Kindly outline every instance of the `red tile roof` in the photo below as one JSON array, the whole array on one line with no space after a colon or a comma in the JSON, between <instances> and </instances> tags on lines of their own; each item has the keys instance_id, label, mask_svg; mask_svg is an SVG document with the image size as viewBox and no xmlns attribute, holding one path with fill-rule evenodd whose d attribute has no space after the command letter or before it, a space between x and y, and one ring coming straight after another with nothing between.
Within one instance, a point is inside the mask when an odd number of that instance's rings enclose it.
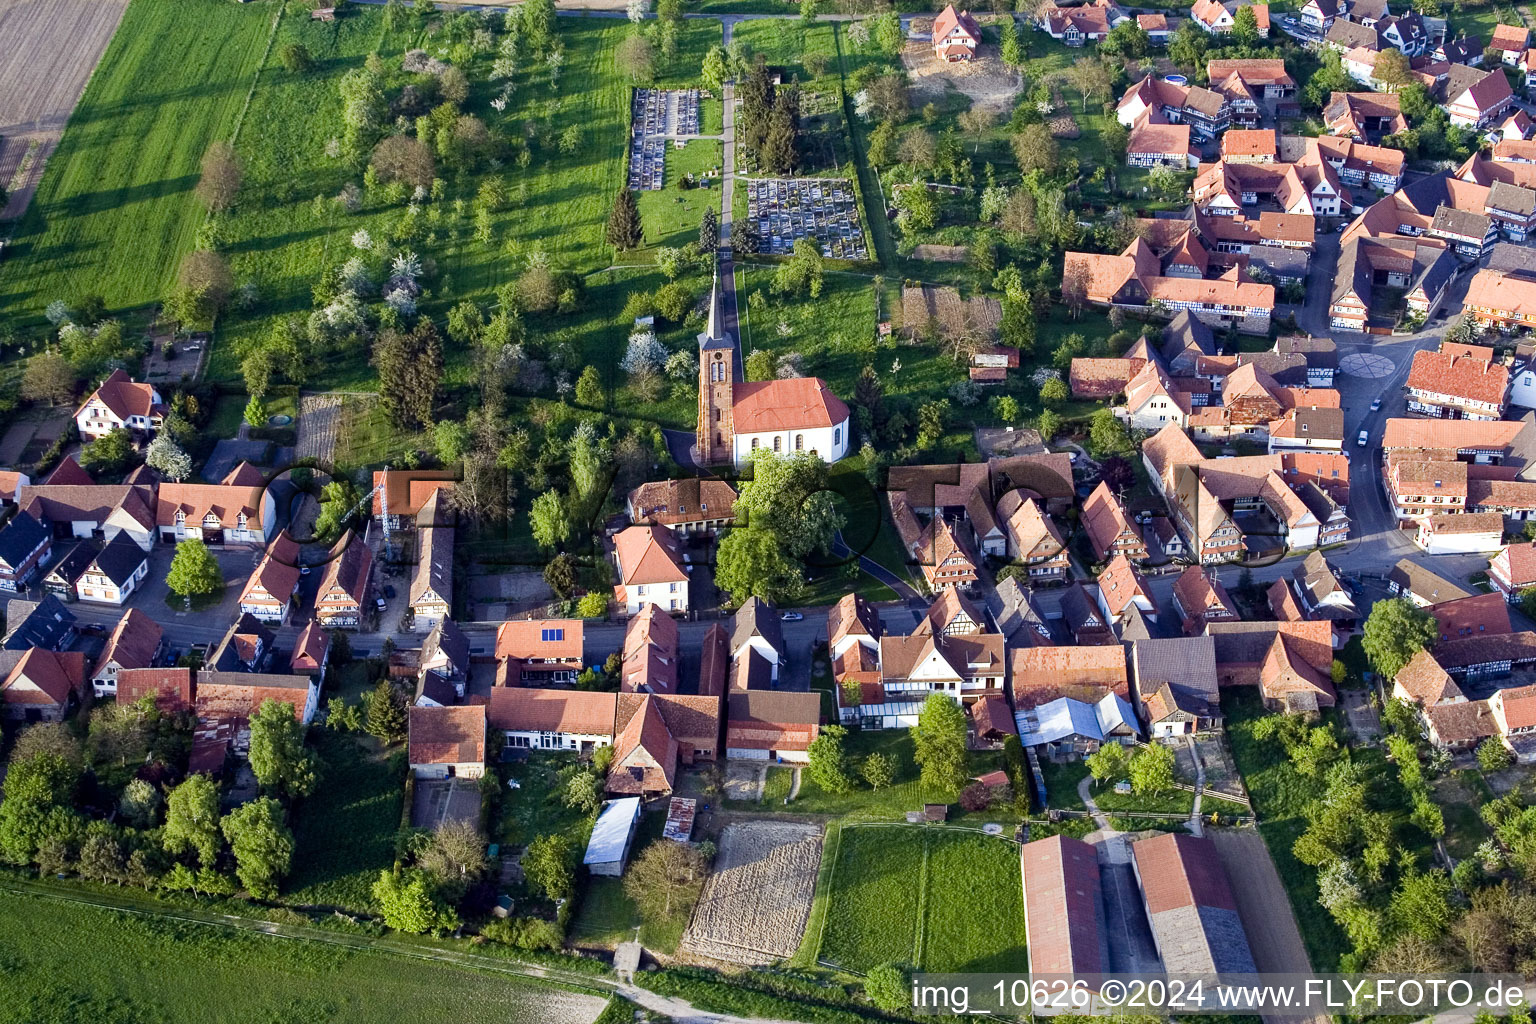
<instances>
[{"instance_id":1,"label":"red tile roof","mask_svg":"<svg viewBox=\"0 0 1536 1024\"><path fill-rule=\"evenodd\" d=\"M162 667L129 669L119 673L117 683L117 703L130 705L147 694L153 694L158 707L163 711L172 712L190 708L194 698L192 672L189 668Z\"/></svg>"},{"instance_id":2,"label":"red tile roof","mask_svg":"<svg viewBox=\"0 0 1536 1024\"><path fill-rule=\"evenodd\" d=\"M1142 886L1147 910L1152 914L1185 907L1208 907L1236 911L1237 907L1225 872L1212 840L1181 834L1167 833L1162 835L1132 843L1132 851Z\"/></svg>"},{"instance_id":3,"label":"red tile roof","mask_svg":"<svg viewBox=\"0 0 1536 1024\"><path fill-rule=\"evenodd\" d=\"M736 434L745 434L802 428L832 427L844 424L849 418L848 406L834 394L821 378L807 377L756 382L745 382L733 384L733 428Z\"/></svg>"},{"instance_id":4,"label":"red tile roof","mask_svg":"<svg viewBox=\"0 0 1536 1024\"><path fill-rule=\"evenodd\" d=\"M1508 391L1509 381L1508 369L1503 365L1445 352L1421 351L1415 354L1406 386L1431 393L1450 396L1501 406Z\"/></svg>"},{"instance_id":5,"label":"red tile roof","mask_svg":"<svg viewBox=\"0 0 1536 1024\"><path fill-rule=\"evenodd\" d=\"M1099 868L1095 848L1079 839L1061 835L1025 844L1022 848L1022 862L1029 969L1036 974L1079 974L1103 972Z\"/></svg>"},{"instance_id":6,"label":"red tile roof","mask_svg":"<svg viewBox=\"0 0 1536 1024\"><path fill-rule=\"evenodd\" d=\"M486 739L486 708L480 705L449 706L411 706L408 710L408 762L413 765L480 763L485 761Z\"/></svg>"},{"instance_id":7,"label":"red tile roof","mask_svg":"<svg viewBox=\"0 0 1536 1024\"><path fill-rule=\"evenodd\" d=\"M57 652L35 647L26 651L0 686L4 703L34 706L61 706L68 703L72 694L78 693L84 681L84 655L79 652ZM23 687L24 682L32 685Z\"/></svg>"},{"instance_id":8,"label":"red tile roof","mask_svg":"<svg viewBox=\"0 0 1536 1024\"><path fill-rule=\"evenodd\" d=\"M587 691L568 691L501 686L492 688L488 716L491 728L509 731L542 731L604 736L613 736L618 694Z\"/></svg>"}]
</instances>

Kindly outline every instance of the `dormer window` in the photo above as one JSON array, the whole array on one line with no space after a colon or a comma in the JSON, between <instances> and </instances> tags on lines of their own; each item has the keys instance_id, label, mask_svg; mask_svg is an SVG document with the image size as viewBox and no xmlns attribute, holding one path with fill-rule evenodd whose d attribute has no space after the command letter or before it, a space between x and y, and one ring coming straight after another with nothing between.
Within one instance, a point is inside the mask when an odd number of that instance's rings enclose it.
<instances>
[{"instance_id":1,"label":"dormer window","mask_svg":"<svg viewBox=\"0 0 1536 1024\"><path fill-rule=\"evenodd\" d=\"M186 513L182 510L178 509L175 514L175 522L177 526L184 526L186 519Z\"/></svg>"}]
</instances>

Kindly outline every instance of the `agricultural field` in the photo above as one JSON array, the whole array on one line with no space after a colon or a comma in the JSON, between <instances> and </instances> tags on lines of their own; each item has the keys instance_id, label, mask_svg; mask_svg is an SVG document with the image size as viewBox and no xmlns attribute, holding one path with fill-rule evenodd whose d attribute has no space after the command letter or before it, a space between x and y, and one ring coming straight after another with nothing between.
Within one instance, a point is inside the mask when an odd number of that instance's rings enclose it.
<instances>
[{"instance_id":1,"label":"agricultural field","mask_svg":"<svg viewBox=\"0 0 1536 1024\"><path fill-rule=\"evenodd\" d=\"M714 867L683 939L683 949L708 957L749 966L765 965L790 957L800 945L815 888L822 849L821 831L814 826L786 823L754 822L729 825L721 835Z\"/></svg>"},{"instance_id":2,"label":"agricultural field","mask_svg":"<svg viewBox=\"0 0 1536 1024\"><path fill-rule=\"evenodd\" d=\"M383 1019L448 1024L590 1024L604 1008L603 998L566 992L517 977L377 950L279 938L187 921L135 915L6 892L0 894L0 961L6 965L7 1007L0 1020L38 1022L174 1020L375 1023ZM83 940L93 953L82 953Z\"/></svg>"},{"instance_id":3,"label":"agricultural field","mask_svg":"<svg viewBox=\"0 0 1536 1024\"><path fill-rule=\"evenodd\" d=\"M26 60L13 60L0 74L0 186L10 194L8 200L0 209L0 219L18 217L27 204L68 119L127 7L127 0L8 0L0 6L0 35L16 54L25 54Z\"/></svg>"},{"instance_id":4,"label":"agricultural field","mask_svg":"<svg viewBox=\"0 0 1536 1024\"><path fill-rule=\"evenodd\" d=\"M15 227L14 241L0 270L0 308L27 324L40 323L47 303L90 293L101 294L109 310L119 311L153 303L165 295L181 254L191 249L204 213L191 194L207 145L232 136L267 46L278 8L271 3L231 4L218 0L134 0L74 112L29 209ZM35 64L25 66L29 78L38 74Z\"/></svg>"},{"instance_id":5,"label":"agricultural field","mask_svg":"<svg viewBox=\"0 0 1536 1024\"><path fill-rule=\"evenodd\" d=\"M1266 973L1309 973L1312 969L1283 885L1261 837L1252 830L1212 830L1207 834L1213 841L1230 880L1242 923L1259 970Z\"/></svg>"},{"instance_id":6,"label":"agricultural field","mask_svg":"<svg viewBox=\"0 0 1536 1024\"><path fill-rule=\"evenodd\" d=\"M396 833L400 825L405 765L405 751L381 752L374 738L350 735L327 729L312 729L309 740L323 762L324 781L315 794L302 803L295 814L295 842L294 869L285 886L285 901L296 904L334 906L353 911L372 912L371 887L381 870L388 869L394 861Z\"/></svg>"},{"instance_id":7,"label":"agricultural field","mask_svg":"<svg viewBox=\"0 0 1536 1024\"><path fill-rule=\"evenodd\" d=\"M922 970L962 972L1023 970L1027 966L1018 847L1010 840L954 829L872 825L842 827L834 861L821 883L826 889L818 956L823 962L862 973L885 962L908 962Z\"/></svg>"}]
</instances>

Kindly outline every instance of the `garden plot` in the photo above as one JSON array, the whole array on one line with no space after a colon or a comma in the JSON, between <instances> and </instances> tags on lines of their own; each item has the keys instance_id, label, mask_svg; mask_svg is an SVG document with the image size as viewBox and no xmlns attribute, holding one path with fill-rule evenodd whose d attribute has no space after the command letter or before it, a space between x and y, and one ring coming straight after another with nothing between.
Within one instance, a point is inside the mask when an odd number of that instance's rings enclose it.
<instances>
[{"instance_id":1,"label":"garden plot","mask_svg":"<svg viewBox=\"0 0 1536 1024\"><path fill-rule=\"evenodd\" d=\"M781 255L790 253L797 239L808 238L819 244L823 257L850 260L868 260L867 244L859 220L857 195L848 179L747 179L748 215L746 229L750 248L759 253Z\"/></svg>"},{"instance_id":2,"label":"garden plot","mask_svg":"<svg viewBox=\"0 0 1536 1024\"><path fill-rule=\"evenodd\" d=\"M629 153L628 188L637 191L658 191L664 187L665 146L668 139L675 140L675 145L682 146L684 139L698 136L700 131L700 93L698 89L675 90L635 89L632 101L631 139Z\"/></svg>"},{"instance_id":3,"label":"garden plot","mask_svg":"<svg viewBox=\"0 0 1536 1024\"><path fill-rule=\"evenodd\" d=\"M821 858L822 834L818 827L793 823L755 822L730 825L721 835L715 864L681 944L683 949L709 958L751 966L764 965L790 957L798 948L810 908Z\"/></svg>"}]
</instances>

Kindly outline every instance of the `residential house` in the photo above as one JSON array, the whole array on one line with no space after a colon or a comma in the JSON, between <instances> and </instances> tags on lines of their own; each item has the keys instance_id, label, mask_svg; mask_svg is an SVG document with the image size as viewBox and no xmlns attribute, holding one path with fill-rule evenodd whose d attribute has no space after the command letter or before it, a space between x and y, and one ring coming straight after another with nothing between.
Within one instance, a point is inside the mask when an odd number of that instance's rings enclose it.
<instances>
[{"instance_id":1,"label":"residential house","mask_svg":"<svg viewBox=\"0 0 1536 1024\"><path fill-rule=\"evenodd\" d=\"M1470 592L1410 559L1405 558L1398 561L1387 577L1387 586L1390 596L1407 598L1417 607L1424 608L1445 601L1471 596ZM1499 584L1492 564L1489 573L1491 582L1499 589Z\"/></svg>"},{"instance_id":2,"label":"residential house","mask_svg":"<svg viewBox=\"0 0 1536 1024\"><path fill-rule=\"evenodd\" d=\"M81 601L121 605L140 587L148 574L148 560L145 552L126 536L120 533L98 552L76 581L76 594Z\"/></svg>"},{"instance_id":3,"label":"residential house","mask_svg":"<svg viewBox=\"0 0 1536 1024\"><path fill-rule=\"evenodd\" d=\"M117 695L119 674L124 671L151 668L165 647L162 628L146 615L136 609L130 609L119 620L91 671L91 682L95 696L99 698Z\"/></svg>"},{"instance_id":4,"label":"residential house","mask_svg":"<svg viewBox=\"0 0 1536 1024\"><path fill-rule=\"evenodd\" d=\"M1488 581L1507 602L1515 603L1524 591L1536 586L1536 542L1522 541L1504 546L1490 561L1488 572Z\"/></svg>"},{"instance_id":5,"label":"residential house","mask_svg":"<svg viewBox=\"0 0 1536 1024\"><path fill-rule=\"evenodd\" d=\"M296 720L305 725L310 723L317 708L320 690L318 681L308 676L272 673L229 672L212 669L198 671L193 690L193 710L199 719L219 719L237 722L244 732L244 723L263 705L270 701L291 705Z\"/></svg>"},{"instance_id":6,"label":"residential house","mask_svg":"<svg viewBox=\"0 0 1536 1024\"><path fill-rule=\"evenodd\" d=\"M1091 42L1096 43L1102 40L1112 28L1111 17L1112 3L1108 0L1093 0L1093 2L1073 7L1044 6L1037 18L1037 27L1052 37L1068 46L1079 47Z\"/></svg>"},{"instance_id":7,"label":"residential house","mask_svg":"<svg viewBox=\"0 0 1536 1024\"><path fill-rule=\"evenodd\" d=\"M489 728L505 733L505 746L548 751L570 751L586 756L598 747L611 745L614 737L618 694L591 691L542 689L505 686L492 687L487 714Z\"/></svg>"},{"instance_id":8,"label":"residential house","mask_svg":"<svg viewBox=\"0 0 1536 1024\"><path fill-rule=\"evenodd\" d=\"M0 530L0 590L12 592L25 591L51 553L53 534L50 528L25 511L20 511Z\"/></svg>"},{"instance_id":9,"label":"residential house","mask_svg":"<svg viewBox=\"0 0 1536 1024\"><path fill-rule=\"evenodd\" d=\"M1062 596L1060 606L1063 621L1074 643L1081 646L1102 645L1118 645L1118 640L1109 622L1100 611L1100 607L1081 582L1072 581Z\"/></svg>"},{"instance_id":10,"label":"residential house","mask_svg":"<svg viewBox=\"0 0 1536 1024\"><path fill-rule=\"evenodd\" d=\"M534 619L506 621L498 628L494 654L499 664L496 686L540 686L573 685L584 666L584 621L579 619Z\"/></svg>"},{"instance_id":11,"label":"residential house","mask_svg":"<svg viewBox=\"0 0 1536 1024\"><path fill-rule=\"evenodd\" d=\"M449 517L449 507L440 497L440 493L450 492L455 485L454 474L439 470L400 470L388 469L374 472L371 515L381 525L395 531L406 531L422 526L451 525L443 519Z\"/></svg>"},{"instance_id":12,"label":"residential house","mask_svg":"<svg viewBox=\"0 0 1536 1024\"><path fill-rule=\"evenodd\" d=\"M1185 569L1174 582L1173 597L1176 610L1182 621L1186 633L1192 635L1203 632L1209 623L1231 621L1240 617L1223 585L1201 565L1194 565Z\"/></svg>"},{"instance_id":13,"label":"residential house","mask_svg":"<svg viewBox=\"0 0 1536 1024\"><path fill-rule=\"evenodd\" d=\"M1448 514L1433 514L1421 518L1414 540L1427 554L1462 554L1494 551L1502 545L1504 518L1499 512L1488 513Z\"/></svg>"},{"instance_id":14,"label":"residential house","mask_svg":"<svg viewBox=\"0 0 1536 1024\"><path fill-rule=\"evenodd\" d=\"M446 618L439 621L423 641L418 669L420 683L429 675L436 676L440 683L452 688L455 699L463 699L471 669L471 651L469 639L460 626L452 619Z\"/></svg>"},{"instance_id":15,"label":"residential house","mask_svg":"<svg viewBox=\"0 0 1536 1024\"><path fill-rule=\"evenodd\" d=\"M1536 686L1521 686L1497 690L1488 699L1488 705L1494 717L1502 742L1514 753L1518 763L1528 764L1536 759L1536 742L1532 742L1536 734Z\"/></svg>"},{"instance_id":16,"label":"residential house","mask_svg":"<svg viewBox=\"0 0 1536 1024\"><path fill-rule=\"evenodd\" d=\"M27 474L15 471L0 470L0 511L16 504L17 493L21 487L29 485L32 481Z\"/></svg>"},{"instance_id":17,"label":"residential house","mask_svg":"<svg viewBox=\"0 0 1536 1024\"><path fill-rule=\"evenodd\" d=\"M1484 741L1498 737L1498 722L1487 699L1456 704L1419 708L1419 715L1427 740L1438 749L1452 753L1473 750Z\"/></svg>"},{"instance_id":18,"label":"residential house","mask_svg":"<svg viewBox=\"0 0 1536 1024\"><path fill-rule=\"evenodd\" d=\"M908 549L918 564L931 591L939 593L951 588L973 584L977 579L976 559L964 534L942 518L934 518Z\"/></svg>"},{"instance_id":19,"label":"residential house","mask_svg":"<svg viewBox=\"0 0 1536 1024\"><path fill-rule=\"evenodd\" d=\"M38 602L19 599L10 599L5 606L6 633L3 643L3 651L24 651L33 647L40 647L50 650L58 650L68 645L75 635L75 616L67 610L55 595L47 594Z\"/></svg>"},{"instance_id":20,"label":"residential house","mask_svg":"<svg viewBox=\"0 0 1536 1024\"><path fill-rule=\"evenodd\" d=\"M1502 418L1509 389L1509 371L1506 366L1492 361L1493 349L1476 346L1443 346L1441 351L1420 351L1415 353L1407 383L1409 413L1437 418L1495 420Z\"/></svg>"},{"instance_id":21,"label":"residential house","mask_svg":"<svg viewBox=\"0 0 1536 1024\"><path fill-rule=\"evenodd\" d=\"M419 779L464 778L477 779L484 775L486 756L487 710L483 704L451 707L413 706L408 708L408 763L414 776Z\"/></svg>"},{"instance_id":22,"label":"residential house","mask_svg":"<svg viewBox=\"0 0 1536 1024\"><path fill-rule=\"evenodd\" d=\"M167 667L123 669L116 676L116 698L119 704L130 705L147 696L151 697L162 713L173 714L192 709L195 671L188 667Z\"/></svg>"},{"instance_id":23,"label":"residential house","mask_svg":"<svg viewBox=\"0 0 1536 1024\"><path fill-rule=\"evenodd\" d=\"M1500 23L1494 27L1488 48L1497 52L1503 64L1511 67L1518 66L1521 58L1529 48L1530 38L1529 30L1524 26L1509 25Z\"/></svg>"},{"instance_id":24,"label":"residential house","mask_svg":"<svg viewBox=\"0 0 1536 1024\"><path fill-rule=\"evenodd\" d=\"M1300 566L1293 570L1291 584L1308 619L1330 621L1341 634L1351 631L1360 616L1351 593L1321 552L1313 551L1308 554ZM1340 635L1338 642L1341 646L1344 639Z\"/></svg>"},{"instance_id":25,"label":"residential house","mask_svg":"<svg viewBox=\"0 0 1536 1024\"><path fill-rule=\"evenodd\" d=\"M1008 651L1010 684L1015 710L1022 711L1040 707L1062 698L1068 698L1092 705L1112 694L1127 702L1131 699L1130 678L1124 645L1115 644L1110 646L1013 648Z\"/></svg>"},{"instance_id":26,"label":"residential house","mask_svg":"<svg viewBox=\"0 0 1536 1024\"><path fill-rule=\"evenodd\" d=\"M1142 705L1142 716L1151 738L1164 739L1219 730L1221 718L1214 640L1207 635L1174 638L1138 640L1131 644L1131 660Z\"/></svg>"},{"instance_id":27,"label":"residential house","mask_svg":"<svg viewBox=\"0 0 1536 1024\"><path fill-rule=\"evenodd\" d=\"M620 577L614 593L619 604L628 614L636 614L645 603L657 603L670 612L687 612L689 608L689 577L680 543L672 530L651 524L629 526L614 536L614 554Z\"/></svg>"},{"instance_id":28,"label":"residential house","mask_svg":"<svg viewBox=\"0 0 1536 1024\"><path fill-rule=\"evenodd\" d=\"M1067 550L1065 536L1036 500L1022 497L1020 491L1009 491L998 504L998 514L1004 525L1010 558L1025 565L1031 580L1055 580L1064 578L1070 572L1070 557Z\"/></svg>"},{"instance_id":29,"label":"residential house","mask_svg":"<svg viewBox=\"0 0 1536 1024\"><path fill-rule=\"evenodd\" d=\"M326 628L361 629L366 611L370 610L369 603L373 557L371 549L349 531L344 533L333 548L315 598L315 618Z\"/></svg>"},{"instance_id":30,"label":"residential house","mask_svg":"<svg viewBox=\"0 0 1536 1024\"><path fill-rule=\"evenodd\" d=\"M1138 25L1146 34L1151 45L1158 46L1165 46L1171 35L1167 16L1163 14L1138 14L1135 19Z\"/></svg>"},{"instance_id":31,"label":"residential house","mask_svg":"<svg viewBox=\"0 0 1536 1024\"><path fill-rule=\"evenodd\" d=\"M1249 7L1253 13L1258 34L1262 38L1267 37L1270 29L1270 21L1268 5L1264 3L1253 3L1248 0L1195 0L1190 12L1190 20L1209 34L1222 35L1232 32L1237 11L1243 7Z\"/></svg>"},{"instance_id":32,"label":"residential house","mask_svg":"<svg viewBox=\"0 0 1536 1024\"><path fill-rule=\"evenodd\" d=\"M58 722L78 707L84 695L85 683L84 655L79 652L57 652L39 646L25 651L0 685L0 711L6 719L28 722Z\"/></svg>"},{"instance_id":33,"label":"residential house","mask_svg":"<svg viewBox=\"0 0 1536 1024\"><path fill-rule=\"evenodd\" d=\"M1201 279L1163 275L1159 261L1145 241L1137 238L1118 256L1070 252L1066 254L1063 284L1069 303L1081 302L1099 306L1112 306L1140 313L1176 313L1185 309L1211 324L1222 326L1235 325L1239 330L1251 333L1266 333L1274 306L1274 286L1255 282L1237 265L1217 279Z\"/></svg>"},{"instance_id":34,"label":"residential house","mask_svg":"<svg viewBox=\"0 0 1536 1024\"><path fill-rule=\"evenodd\" d=\"M910 711L884 710L882 727L900 727L914 725L917 708L931 693L946 693L958 702L968 704L984 694L1002 692L1006 674L1005 639L1000 633L955 634L915 633L908 636L886 635L880 638L879 661L882 687L888 701L913 705ZM861 716L867 717L871 712L861 708Z\"/></svg>"},{"instance_id":35,"label":"residential house","mask_svg":"<svg viewBox=\"0 0 1536 1024\"><path fill-rule=\"evenodd\" d=\"M249 614L266 623L279 626L286 623L301 579L300 547L284 529L275 537L242 590L239 603L241 612Z\"/></svg>"},{"instance_id":36,"label":"residential house","mask_svg":"<svg viewBox=\"0 0 1536 1024\"><path fill-rule=\"evenodd\" d=\"M1476 324L1497 326L1503 332L1536 324L1536 282L1526 277L1481 268L1473 275L1464 300L1464 309L1468 318Z\"/></svg>"},{"instance_id":37,"label":"residential house","mask_svg":"<svg viewBox=\"0 0 1536 1024\"><path fill-rule=\"evenodd\" d=\"M679 692L680 649L677 623L656 605L649 604L627 622L621 652L620 690L625 693L653 693L670 694Z\"/></svg>"},{"instance_id":38,"label":"residential house","mask_svg":"<svg viewBox=\"0 0 1536 1024\"><path fill-rule=\"evenodd\" d=\"M1120 500L1110 489L1106 482L1101 482L1083 503L1081 520L1098 560L1107 561L1117 554L1123 554L1135 561L1144 561L1148 557L1147 545L1140 527L1128 514Z\"/></svg>"},{"instance_id":39,"label":"residential house","mask_svg":"<svg viewBox=\"0 0 1536 1024\"><path fill-rule=\"evenodd\" d=\"M727 693L726 756L733 759L768 760L803 764L809 761L808 749L820 732L820 693L761 690L741 690Z\"/></svg>"},{"instance_id":40,"label":"residential house","mask_svg":"<svg viewBox=\"0 0 1536 1024\"><path fill-rule=\"evenodd\" d=\"M627 512L632 524L650 523L687 534L713 534L735 522L734 504L738 496L736 490L722 479L711 477L687 477L680 479L647 482L632 490L627 497Z\"/></svg>"},{"instance_id":41,"label":"residential house","mask_svg":"<svg viewBox=\"0 0 1536 1024\"><path fill-rule=\"evenodd\" d=\"M1401 110L1399 97L1393 93L1366 92L1362 93L1333 92L1323 111L1324 125L1330 135L1343 136L1361 143L1372 141L1407 130L1408 123Z\"/></svg>"},{"instance_id":42,"label":"residential house","mask_svg":"<svg viewBox=\"0 0 1536 1024\"><path fill-rule=\"evenodd\" d=\"M134 382L125 370L119 369L112 372L75 412L74 419L82 440L87 442L100 438L117 429L124 429L148 435L162 427L167 408L159 392L152 384Z\"/></svg>"},{"instance_id":43,"label":"residential house","mask_svg":"<svg viewBox=\"0 0 1536 1024\"><path fill-rule=\"evenodd\" d=\"M219 484L160 483L156 503L156 521L159 537L164 542L198 539L209 545L243 544L265 546L276 517L275 496L259 482L251 484L229 483L249 464L243 463Z\"/></svg>"},{"instance_id":44,"label":"residential house","mask_svg":"<svg viewBox=\"0 0 1536 1024\"><path fill-rule=\"evenodd\" d=\"M1097 580L1098 605L1110 621L1122 626L1133 612L1154 621L1158 618L1158 608L1154 597L1146 582L1124 552L1115 554Z\"/></svg>"},{"instance_id":45,"label":"residential house","mask_svg":"<svg viewBox=\"0 0 1536 1024\"><path fill-rule=\"evenodd\" d=\"M1126 162L1128 166L1143 167L1166 166L1182 171L1197 168L1199 161L1197 152L1191 149L1191 127L1186 124L1156 123L1148 118L1138 122L1131 132L1126 145Z\"/></svg>"},{"instance_id":46,"label":"residential house","mask_svg":"<svg viewBox=\"0 0 1536 1024\"><path fill-rule=\"evenodd\" d=\"M1066 761L1093 754L1103 743L1114 742L1131 745L1141 737L1141 729L1134 710L1128 702L1117 694L1109 693L1094 703L1063 697L1030 709L1015 711L1015 720L1021 743L1025 748L1041 748L1046 756L1057 761Z\"/></svg>"},{"instance_id":47,"label":"residential house","mask_svg":"<svg viewBox=\"0 0 1536 1024\"><path fill-rule=\"evenodd\" d=\"M408 597L414 631L418 632L430 630L451 615L454 588L453 583L454 548L456 537L455 528L447 526L432 526L417 530L418 558L413 573Z\"/></svg>"},{"instance_id":48,"label":"residential house","mask_svg":"<svg viewBox=\"0 0 1536 1024\"><path fill-rule=\"evenodd\" d=\"M711 697L650 694L621 694L618 703L613 759L606 782L606 792L631 794L651 798L671 795L678 764L686 765L717 758L720 732L720 698Z\"/></svg>"},{"instance_id":49,"label":"residential house","mask_svg":"<svg viewBox=\"0 0 1536 1024\"><path fill-rule=\"evenodd\" d=\"M1269 455L1297 450L1310 451L1323 451L1340 453L1344 450L1345 434L1343 410L1338 408L1305 407L1288 409L1281 418L1270 422L1267 428Z\"/></svg>"},{"instance_id":50,"label":"residential house","mask_svg":"<svg viewBox=\"0 0 1536 1024\"><path fill-rule=\"evenodd\" d=\"M973 17L966 11L957 12L952 4L946 6L934 21L931 36L935 56L940 60L950 63L969 61L974 57L981 41L981 29Z\"/></svg>"},{"instance_id":51,"label":"residential house","mask_svg":"<svg viewBox=\"0 0 1536 1024\"><path fill-rule=\"evenodd\" d=\"M325 670L327 666L331 643L329 634L316 623L312 622L299 633L294 643L294 647L290 657L289 672L295 675L310 675L323 683Z\"/></svg>"},{"instance_id":52,"label":"residential house","mask_svg":"<svg viewBox=\"0 0 1536 1024\"><path fill-rule=\"evenodd\" d=\"M1450 122L1457 127L1479 129L1485 128L1507 113L1514 104L1514 96L1502 69L1486 70L1460 65L1452 65L1448 73L1441 106L1447 112Z\"/></svg>"},{"instance_id":53,"label":"residential house","mask_svg":"<svg viewBox=\"0 0 1536 1024\"><path fill-rule=\"evenodd\" d=\"M1308 0L1298 11L1297 17L1302 26L1313 34L1320 35L1325 34L1341 14L1343 5L1337 0Z\"/></svg>"},{"instance_id":54,"label":"residential house","mask_svg":"<svg viewBox=\"0 0 1536 1024\"><path fill-rule=\"evenodd\" d=\"M1514 631L1509 615L1508 605L1499 593L1487 593L1449 601L1433 606L1429 610L1435 621L1441 643L1479 636L1502 636Z\"/></svg>"},{"instance_id":55,"label":"residential house","mask_svg":"<svg viewBox=\"0 0 1536 1024\"><path fill-rule=\"evenodd\" d=\"M205 664L211 669L223 672L260 672L264 670L274 648L275 635L253 616L242 613L226 631L220 642L207 657Z\"/></svg>"}]
</instances>

